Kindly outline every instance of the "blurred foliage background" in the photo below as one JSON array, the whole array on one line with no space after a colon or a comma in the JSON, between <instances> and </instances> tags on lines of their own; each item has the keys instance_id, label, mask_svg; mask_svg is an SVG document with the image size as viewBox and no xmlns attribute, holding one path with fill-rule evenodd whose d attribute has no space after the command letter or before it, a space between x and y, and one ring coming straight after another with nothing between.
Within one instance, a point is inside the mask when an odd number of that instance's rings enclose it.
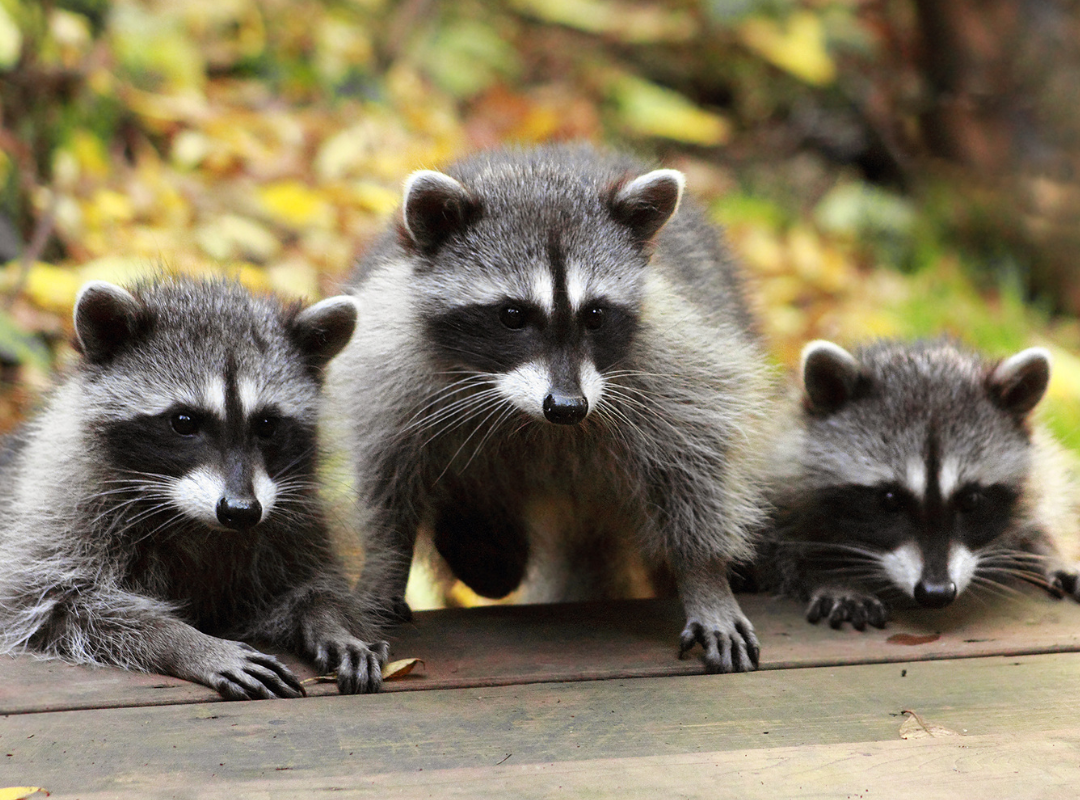
<instances>
[{"instance_id":1,"label":"blurred foliage background","mask_svg":"<svg viewBox=\"0 0 1080 800\"><path fill-rule=\"evenodd\" d=\"M1075 2L1044 0L400 0L0 0L0 384L0 431L20 421L56 366L70 359L70 309L79 284L92 277L123 281L154 268L232 273L253 287L316 298L335 289L366 242L388 221L407 173L495 144L585 139L630 149L686 171L690 190L708 205L752 274L763 325L779 362L791 365L805 340L823 336L847 345L869 337L950 334L999 355L1036 343L1050 347L1057 361L1046 416L1062 440L1080 449L1080 277L1073 262L1080 245L1080 25Z\"/></svg>"}]
</instances>

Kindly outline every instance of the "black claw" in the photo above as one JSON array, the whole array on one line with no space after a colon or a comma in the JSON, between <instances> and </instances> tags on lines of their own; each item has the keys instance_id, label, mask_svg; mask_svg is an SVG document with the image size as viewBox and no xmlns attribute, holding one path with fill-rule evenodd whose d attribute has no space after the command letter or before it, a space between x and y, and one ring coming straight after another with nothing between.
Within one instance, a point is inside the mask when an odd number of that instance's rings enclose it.
<instances>
[{"instance_id":1,"label":"black claw","mask_svg":"<svg viewBox=\"0 0 1080 800\"><path fill-rule=\"evenodd\" d=\"M868 620L870 624L880 629L884 628L888 620L888 612L885 606L879 602L875 602L871 604L868 616Z\"/></svg>"},{"instance_id":2,"label":"black claw","mask_svg":"<svg viewBox=\"0 0 1080 800\"><path fill-rule=\"evenodd\" d=\"M850 610L849 614L851 623L854 628L859 631L865 631L867 623L867 611L865 606L857 601L849 601L850 605Z\"/></svg>"},{"instance_id":3,"label":"black claw","mask_svg":"<svg viewBox=\"0 0 1080 800\"><path fill-rule=\"evenodd\" d=\"M823 597L819 597L812 600L806 614L807 621L814 625L827 616L828 610L831 604L830 599Z\"/></svg>"},{"instance_id":4,"label":"black claw","mask_svg":"<svg viewBox=\"0 0 1080 800\"><path fill-rule=\"evenodd\" d=\"M842 603L836 602L833 606L828 620L830 625L833 629L840 629L843 623L847 618L847 614L846 609Z\"/></svg>"}]
</instances>

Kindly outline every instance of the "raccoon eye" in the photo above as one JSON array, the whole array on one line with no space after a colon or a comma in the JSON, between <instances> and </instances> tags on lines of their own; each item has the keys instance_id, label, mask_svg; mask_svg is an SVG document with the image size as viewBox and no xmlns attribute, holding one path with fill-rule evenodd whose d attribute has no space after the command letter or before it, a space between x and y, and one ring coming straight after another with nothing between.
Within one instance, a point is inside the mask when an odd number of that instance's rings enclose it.
<instances>
[{"instance_id":1,"label":"raccoon eye","mask_svg":"<svg viewBox=\"0 0 1080 800\"><path fill-rule=\"evenodd\" d=\"M519 306L513 305L508 305L501 308L499 312L499 319L506 328L513 330L519 330L525 327L526 321L526 314L524 309Z\"/></svg>"},{"instance_id":2,"label":"raccoon eye","mask_svg":"<svg viewBox=\"0 0 1080 800\"><path fill-rule=\"evenodd\" d=\"M605 310L600 306L595 305L585 308L583 316L583 323L586 328L590 330L597 330L603 326L605 319Z\"/></svg>"},{"instance_id":3,"label":"raccoon eye","mask_svg":"<svg viewBox=\"0 0 1080 800\"><path fill-rule=\"evenodd\" d=\"M879 503L882 510L888 513L895 513L901 510L903 503L900 493L896 489L887 488L880 491Z\"/></svg>"},{"instance_id":4,"label":"raccoon eye","mask_svg":"<svg viewBox=\"0 0 1080 800\"><path fill-rule=\"evenodd\" d=\"M174 432L182 436L193 436L198 433L199 427L198 420L192 415L184 412L180 412L173 415L170 419L170 425Z\"/></svg>"},{"instance_id":5,"label":"raccoon eye","mask_svg":"<svg viewBox=\"0 0 1080 800\"><path fill-rule=\"evenodd\" d=\"M962 513L971 513L976 511L982 506L984 499L984 495L981 489L977 487L967 487L959 492L956 498L957 506Z\"/></svg>"},{"instance_id":6,"label":"raccoon eye","mask_svg":"<svg viewBox=\"0 0 1080 800\"><path fill-rule=\"evenodd\" d=\"M265 440L271 439L274 435L277 429L278 421L275 417L266 416L258 419L254 422L252 427L255 435L259 438Z\"/></svg>"}]
</instances>

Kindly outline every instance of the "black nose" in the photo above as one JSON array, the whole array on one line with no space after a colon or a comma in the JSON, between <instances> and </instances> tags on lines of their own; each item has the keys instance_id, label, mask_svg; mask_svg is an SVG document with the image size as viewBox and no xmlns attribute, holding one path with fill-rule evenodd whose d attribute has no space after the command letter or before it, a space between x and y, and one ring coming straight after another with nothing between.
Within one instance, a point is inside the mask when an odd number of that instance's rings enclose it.
<instances>
[{"instance_id":1,"label":"black nose","mask_svg":"<svg viewBox=\"0 0 1080 800\"><path fill-rule=\"evenodd\" d=\"M219 521L228 528L236 530L245 530L255 526L261 521L262 509L260 503L254 498L249 499L222 497L216 507L216 514Z\"/></svg>"},{"instance_id":2,"label":"black nose","mask_svg":"<svg viewBox=\"0 0 1080 800\"><path fill-rule=\"evenodd\" d=\"M914 598L921 606L929 608L941 608L951 603L957 596L957 585L952 581L938 582L921 580L914 588Z\"/></svg>"},{"instance_id":3,"label":"black nose","mask_svg":"<svg viewBox=\"0 0 1080 800\"><path fill-rule=\"evenodd\" d=\"M588 412L588 401L582 396L569 396L550 393L543 400L543 411L546 419L552 423L561 424L575 424L581 422L586 416Z\"/></svg>"}]
</instances>

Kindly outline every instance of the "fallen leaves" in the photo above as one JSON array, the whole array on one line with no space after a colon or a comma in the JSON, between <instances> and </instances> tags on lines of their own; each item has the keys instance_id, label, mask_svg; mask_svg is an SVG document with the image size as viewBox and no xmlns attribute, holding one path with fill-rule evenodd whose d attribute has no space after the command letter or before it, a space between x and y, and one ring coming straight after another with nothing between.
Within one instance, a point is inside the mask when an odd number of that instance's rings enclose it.
<instances>
[{"instance_id":1,"label":"fallen leaves","mask_svg":"<svg viewBox=\"0 0 1080 800\"><path fill-rule=\"evenodd\" d=\"M739 27L739 34L743 43L771 63L809 84L823 86L832 83L836 78L836 66L827 50L825 32L821 16L808 10L800 10L794 12L782 22L768 17L754 17L747 20Z\"/></svg>"},{"instance_id":2,"label":"fallen leaves","mask_svg":"<svg viewBox=\"0 0 1080 800\"><path fill-rule=\"evenodd\" d=\"M418 667L424 665L424 660L417 658L408 658L390 662L382 667L382 681L398 680L408 675ZM301 681L301 685L309 685L321 683L337 683L337 673L328 674L306 679Z\"/></svg>"},{"instance_id":3,"label":"fallen leaves","mask_svg":"<svg viewBox=\"0 0 1080 800\"><path fill-rule=\"evenodd\" d=\"M40 787L8 787L6 788L0 788L0 800L25 800L35 794L42 793L47 796L51 793Z\"/></svg>"},{"instance_id":4,"label":"fallen leaves","mask_svg":"<svg viewBox=\"0 0 1080 800\"><path fill-rule=\"evenodd\" d=\"M627 74L611 84L611 95L617 109L619 122L630 132L638 136L657 137L703 146L716 146L726 143L731 137L731 123L720 114L705 110L674 90Z\"/></svg>"},{"instance_id":5,"label":"fallen leaves","mask_svg":"<svg viewBox=\"0 0 1080 800\"><path fill-rule=\"evenodd\" d=\"M914 646L931 643L941 639L940 634L931 634L921 635L905 633L898 633L890 636L886 639L886 643L909 646Z\"/></svg>"},{"instance_id":6,"label":"fallen leaves","mask_svg":"<svg viewBox=\"0 0 1080 800\"><path fill-rule=\"evenodd\" d=\"M416 667L424 664L423 660L416 658L406 658L408 659L397 660L389 663L382 668L382 674L383 680L390 680L399 679L411 673Z\"/></svg>"}]
</instances>

